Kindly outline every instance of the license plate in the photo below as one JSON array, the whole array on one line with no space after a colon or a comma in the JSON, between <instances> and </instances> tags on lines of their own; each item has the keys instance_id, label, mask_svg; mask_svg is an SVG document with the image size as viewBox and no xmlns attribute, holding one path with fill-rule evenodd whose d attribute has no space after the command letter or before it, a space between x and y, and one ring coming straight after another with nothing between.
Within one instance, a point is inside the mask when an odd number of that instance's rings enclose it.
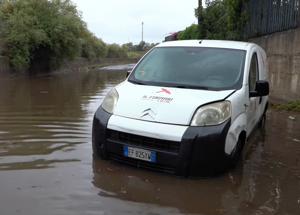
<instances>
[{"instance_id":1,"label":"license plate","mask_svg":"<svg viewBox=\"0 0 300 215\"><path fill-rule=\"evenodd\" d=\"M123 150L125 158L126 157L128 157L141 160L147 161L155 163L156 161L156 152L151 151L137 148L132 147L124 146L124 150Z\"/></svg>"}]
</instances>

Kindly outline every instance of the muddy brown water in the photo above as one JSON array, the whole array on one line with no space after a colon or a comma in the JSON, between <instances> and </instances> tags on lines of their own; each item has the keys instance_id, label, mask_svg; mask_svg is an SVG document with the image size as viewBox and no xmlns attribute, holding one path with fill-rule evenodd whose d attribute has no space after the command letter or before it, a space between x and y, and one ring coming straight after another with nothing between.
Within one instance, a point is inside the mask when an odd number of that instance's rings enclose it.
<instances>
[{"instance_id":1,"label":"muddy brown water","mask_svg":"<svg viewBox=\"0 0 300 215\"><path fill-rule=\"evenodd\" d=\"M244 156L244 162L236 168L219 177L202 179L186 179L130 167L109 161L92 160L91 127L93 115L107 91L125 78L125 71L104 71L97 70L71 74L64 74L34 77L22 76L0 76L0 215L26 214L31 215L41 214L45 215L106 214L199 214L207 215L232 214L300 214L300 114L269 111L265 131L256 131L248 143Z\"/></svg>"}]
</instances>

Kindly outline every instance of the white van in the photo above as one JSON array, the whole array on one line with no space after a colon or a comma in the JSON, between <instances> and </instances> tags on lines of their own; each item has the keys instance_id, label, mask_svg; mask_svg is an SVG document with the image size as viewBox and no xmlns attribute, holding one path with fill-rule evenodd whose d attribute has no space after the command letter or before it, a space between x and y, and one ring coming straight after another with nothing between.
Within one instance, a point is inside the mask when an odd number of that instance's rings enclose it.
<instances>
[{"instance_id":1,"label":"white van","mask_svg":"<svg viewBox=\"0 0 300 215\"><path fill-rule=\"evenodd\" d=\"M252 43L227 41L192 40L188 41L177 41L160 44L147 53L134 68L126 80L117 86L108 93L96 113L93 122L93 144L94 154L103 159L112 159L140 167L174 173L178 175L208 175L216 173L238 162L244 145L247 139L256 126L264 120L268 104L269 85L267 79L268 70L266 54L262 48Z\"/></svg>"}]
</instances>

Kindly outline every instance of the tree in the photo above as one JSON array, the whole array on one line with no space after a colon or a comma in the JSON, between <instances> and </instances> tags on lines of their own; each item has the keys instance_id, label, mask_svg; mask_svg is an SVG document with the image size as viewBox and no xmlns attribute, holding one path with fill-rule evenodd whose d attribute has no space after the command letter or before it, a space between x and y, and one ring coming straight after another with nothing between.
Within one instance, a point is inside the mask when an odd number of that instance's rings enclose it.
<instances>
[{"instance_id":1,"label":"tree","mask_svg":"<svg viewBox=\"0 0 300 215\"><path fill-rule=\"evenodd\" d=\"M81 56L90 60L93 60L98 58L105 57L107 53L107 47L105 43L100 39L99 39L91 33L87 31L85 31L82 37L81 42L82 51L81 52Z\"/></svg>"},{"instance_id":2,"label":"tree","mask_svg":"<svg viewBox=\"0 0 300 215\"><path fill-rule=\"evenodd\" d=\"M81 15L77 10L76 6L69 0L2 0L0 7L0 23L5 26L0 28L0 38L5 44L5 54L9 59L11 64L14 69L22 71L28 69L44 69L48 70L57 67L65 60L73 59L79 56L83 56L90 59L105 55L105 44L88 31L86 25L82 20Z\"/></svg>"},{"instance_id":3,"label":"tree","mask_svg":"<svg viewBox=\"0 0 300 215\"><path fill-rule=\"evenodd\" d=\"M194 24L188 27L183 31L179 33L178 38L179 40L183 40L198 39L199 34L199 30L198 25Z\"/></svg>"},{"instance_id":4,"label":"tree","mask_svg":"<svg viewBox=\"0 0 300 215\"><path fill-rule=\"evenodd\" d=\"M107 57L110 58L127 58L127 55L126 50L117 44L110 44L112 45L108 45L107 53Z\"/></svg>"},{"instance_id":5,"label":"tree","mask_svg":"<svg viewBox=\"0 0 300 215\"><path fill-rule=\"evenodd\" d=\"M203 28L204 28L203 23L203 9L202 0L198 0L198 8L197 12L198 18L198 35L199 33L198 37L199 39L204 37Z\"/></svg>"},{"instance_id":6,"label":"tree","mask_svg":"<svg viewBox=\"0 0 300 215\"><path fill-rule=\"evenodd\" d=\"M124 49L128 51L133 51L134 50L134 46L132 42L128 42L130 43L123 44L122 47Z\"/></svg>"},{"instance_id":7,"label":"tree","mask_svg":"<svg viewBox=\"0 0 300 215\"><path fill-rule=\"evenodd\" d=\"M227 28L228 32L227 34L227 38L235 40L239 40L243 39L243 28L245 25L247 21L247 14L243 9L243 5L249 0L224 0L226 8L227 14Z\"/></svg>"},{"instance_id":8,"label":"tree","mask_svg":"<svg viewBox=\"0 0 300 215\"><path fill-rule=\"evenodd\" d=\"M228 22L226 7L223 0L216 0L208 3L206 10L204 12L204 21L203 28L204 34L207 39L227 39L227 20Z\"/></svg>"},{"instance_id":9,"label":"tree","mask_svg":"<svg viewBox=\"0 0 300 215\"><path fill-rule=\"evenodd\" d=\"M195 14L198 19L198 29L196 29L196 25L192 25L187 28L179 34L179 39L196 39L200 38L215 39L222 39L239 40L243 39L243 27L246 22L246 14L243 10L243 4L248 0L206 0L206 6L205 10L202 6L202 1L199 1L199 6L196 10Z\"/></svg>"}]
</instances>

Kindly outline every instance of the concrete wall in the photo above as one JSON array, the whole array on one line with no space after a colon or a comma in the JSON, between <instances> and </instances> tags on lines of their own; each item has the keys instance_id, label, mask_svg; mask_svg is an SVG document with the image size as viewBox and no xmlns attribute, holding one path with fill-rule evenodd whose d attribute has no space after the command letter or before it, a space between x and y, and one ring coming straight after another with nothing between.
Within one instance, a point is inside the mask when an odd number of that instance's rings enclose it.
<instances>
[{"instance_id":1,"label":"concrete wall","mask_svg":"<svg viewBox=\"0 0 300 215\"><path fill-rule=\"evenodd\" d=\"M300 28L296 29L283 32L275 33L267 36L256 38L251 39L250 41L257 43L265 49L268 55L269 63L269 76L271 87L271 100L275 102L285 102L293 100L300 100Z\"/></svg>"}]
</instances>

